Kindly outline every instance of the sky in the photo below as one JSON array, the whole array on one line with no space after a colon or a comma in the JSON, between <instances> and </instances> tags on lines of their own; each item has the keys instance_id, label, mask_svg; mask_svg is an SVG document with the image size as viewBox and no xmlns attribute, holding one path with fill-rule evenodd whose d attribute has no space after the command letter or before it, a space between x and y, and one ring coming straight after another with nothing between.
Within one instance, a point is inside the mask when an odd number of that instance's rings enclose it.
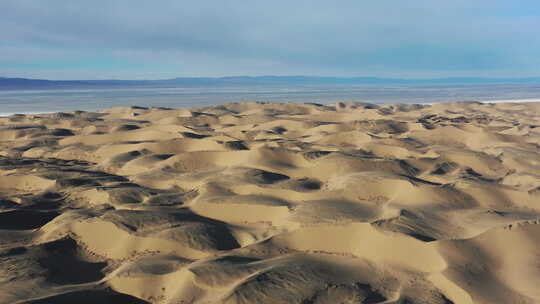
<instances>
[{"instance_id":1,"label":"sky","mask_svg":"<svg viewBox=\"0 0 540 304\"><path fill-rule=\"evenodd\" d=\"M456 0L448 1L426 0L380 0L376 1L346 0L286 0L261 1L203 0L194 1L178 0L99 0L87 1L65 0L0 0L0 77L16 77L58 79L163 79L179 77L211 77L249 75L363 76L409 78L470 77L540 77L540 0Z\"/></svg>"}]
</instances>

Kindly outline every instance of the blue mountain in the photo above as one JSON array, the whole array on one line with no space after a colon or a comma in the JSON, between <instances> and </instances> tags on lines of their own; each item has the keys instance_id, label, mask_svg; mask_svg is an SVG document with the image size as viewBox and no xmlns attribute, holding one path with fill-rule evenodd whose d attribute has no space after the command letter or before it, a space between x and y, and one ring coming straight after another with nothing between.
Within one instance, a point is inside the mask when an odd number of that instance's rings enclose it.
<instances>
[{"instance_id":1,"label":"blue mountain","mask_svg":"<svg viewBox=\"0 0 540 304\"><path fill-rule=\"evenodd\" d=\"M187 77L161 80L55 80L0 77L0 90L39 89L99 88L110 87L204 87L227 86L266 86L285 85L289 86L300 85L360 85L364 84L369 85L402 84L407 85L440 84L476 84L515 83L540 83L540 78L445 78L423 79L380 78L374 77L328 77L306 76L229 76L227 77L205 77L191 78Z\"/></svg>"}]
</instances>

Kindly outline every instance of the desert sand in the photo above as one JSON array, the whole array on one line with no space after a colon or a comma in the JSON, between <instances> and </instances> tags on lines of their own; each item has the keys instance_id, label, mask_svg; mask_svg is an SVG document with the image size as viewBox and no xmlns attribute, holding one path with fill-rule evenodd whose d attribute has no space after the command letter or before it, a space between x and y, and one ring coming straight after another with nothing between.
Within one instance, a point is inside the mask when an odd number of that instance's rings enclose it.
<instances>
[{"instance_id":1,"label":"desert sand","mask_svg":"<svg viewBox=\"0 0 540 304\"><path fill-rule=\"evenodd\" d=\"M0 303L124 303L296 303L300 304L369 303L522 303L540 303L540 103L508 103L486 104L471 102L424 105L377 105L361 103L338 103L334 105L254 102L190 109L124 107L95 112L73 112L0 117Z\"/></svg>"}]
</instances>

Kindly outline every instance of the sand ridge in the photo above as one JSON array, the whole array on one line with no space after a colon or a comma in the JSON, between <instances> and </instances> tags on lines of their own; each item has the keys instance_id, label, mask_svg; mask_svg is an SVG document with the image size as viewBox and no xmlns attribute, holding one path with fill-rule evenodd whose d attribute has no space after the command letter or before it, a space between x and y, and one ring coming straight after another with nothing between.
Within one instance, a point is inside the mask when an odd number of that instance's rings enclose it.
<instances>
[{"instance_id":1,"label":"sand ridge","mask_svg":"<svg viewBox=\"0 0 540 304\"><path fill-rule=\"evenodd\" d=\"M332 105L315 104L245 102L190 109L122 107L95 112L77 112L0 116L0 303L300 303L540 303L540 166L540 103L507 103L487 104L468 102L426 105L378 105L343 101Z\"/></svg>"}]
</instances>

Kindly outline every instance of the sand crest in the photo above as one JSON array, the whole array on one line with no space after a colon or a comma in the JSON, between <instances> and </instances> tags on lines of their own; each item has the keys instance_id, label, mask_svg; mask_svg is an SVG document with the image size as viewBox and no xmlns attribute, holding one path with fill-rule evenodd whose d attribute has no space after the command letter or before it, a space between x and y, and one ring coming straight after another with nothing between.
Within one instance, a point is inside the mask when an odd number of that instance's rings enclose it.
<instances>
[{"instance_id":1,"label":"sand crest","mask_svg":"<svg viewBox=\"0 0 540 304\"><path fill-rule=\"evenodd\" d=\"M331 105L251 102L192 109L177 109L129 107L90 112L19 115L0 117L0 303L161 303L165 304L196 303L442 303L540 303L540 103L508 103L484 104L472 102L426 105L378 105L359 103L339 103Z\"/></svg>"}]
</instances>

